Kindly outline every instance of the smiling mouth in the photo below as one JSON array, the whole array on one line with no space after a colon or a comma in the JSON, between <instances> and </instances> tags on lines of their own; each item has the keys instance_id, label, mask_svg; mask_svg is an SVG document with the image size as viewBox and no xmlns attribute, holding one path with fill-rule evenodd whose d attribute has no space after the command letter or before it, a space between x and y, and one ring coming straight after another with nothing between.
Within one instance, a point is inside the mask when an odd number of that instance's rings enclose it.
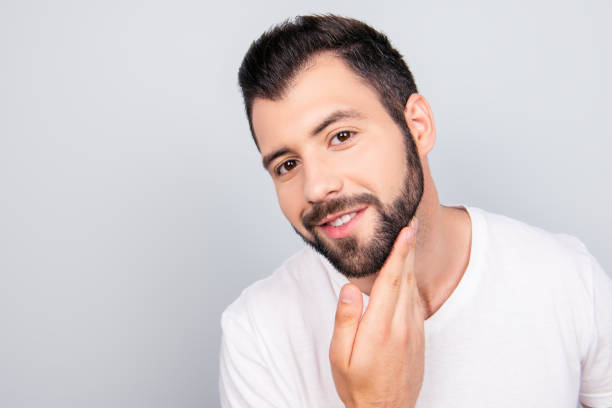
<instances>
[{"instance_id":1,"label":"smiling mouth","mask_svg":"<svg viewBox=\"0 0 612 408\"><path fill-rule=\"evenodd\" d=\"M319 225L324 225L328 226L339 227L347 223L357 215L358 211L355 211L350 213L335 217L335 218L327 222L325 222Z\"/></svg>"},{"instance_id":2,"label":"smiling mouth","mask_svg":"<svg viewBox=\"0 0 612 408\"><path fill-rule=\"evenodd\" d=\"M343 225L347 223L359 213L367 208L367 206L363 206L355 209L348 210L327 216L321 221L316 224L319 226L325 226L323 225L335 226L335 227Z\"/></svg>"},{"instance_id":3,"label":"smiling mouth","mask_svg":"<svg viewBox=\"0 0 612 408\"><path fill-rule=\"evenodd\" d=\"M328 217L318 224L316 225L320 228L331 238L336 239L341 238L345 238L352 234L355 228L357 220L361 217L367 208L368 206L357 209L349 210L349 211L333 215Z\"/></svg>"}]
</instances>

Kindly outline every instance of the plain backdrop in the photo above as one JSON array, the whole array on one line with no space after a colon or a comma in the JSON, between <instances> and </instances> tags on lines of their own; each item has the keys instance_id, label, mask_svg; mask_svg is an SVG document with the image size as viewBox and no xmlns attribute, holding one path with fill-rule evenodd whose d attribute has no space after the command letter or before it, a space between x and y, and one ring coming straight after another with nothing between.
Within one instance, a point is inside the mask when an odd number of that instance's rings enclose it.
<instances>
[{"instance_id":1,"label":"plain backdrop","mask_svg":"<svg viewBox=\"0 0 612 408\"><path fill-rule=\"evenodd\" d=\"M609 273L612 269L611 117L612 71L612 1L328 1L292 2L276 0L251 2L159 1L83 1L1 0L0 5L0 407L213 407L218 405L217 377L221 311L249 284L265 276L302 245L279 210L271 180L262 168L248 129L237 83L237 70L248 45L268 27L296 14L333 12L359 18L384 31L406 59L435 114L439 139L429 158L442 203L471 205L507 215L554 232L565 232L579 237Z\"/></svg>"}]
</instances>

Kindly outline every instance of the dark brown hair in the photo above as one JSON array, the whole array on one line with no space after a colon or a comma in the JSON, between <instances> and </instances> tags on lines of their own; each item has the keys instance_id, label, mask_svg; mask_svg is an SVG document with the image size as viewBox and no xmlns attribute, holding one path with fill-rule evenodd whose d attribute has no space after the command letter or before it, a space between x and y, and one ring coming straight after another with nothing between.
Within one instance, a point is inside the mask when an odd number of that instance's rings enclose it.
<instances>
[{"instance_id":1,"label":"dark brown hair","mask_svg":"<svg viewBox=\"0 0 612 408\"><path fill-rule=\"evenodd\" d=\"M242 93L252 135L257 145L252 123L252 102L256 97L274 100L281 98L289 83L303 66L317 54L328 51L336 54L344 60L351 69L373 87L379 96L380 101L393 119L403 130L406 126L403 111L409 96L417 91L412 74L398 51L392 47L386 36L363 22L334 15L316 15L312 16L298 16L293 21L289 20L273 27L264 33L252 43L243 60L239 70L239 83Z\"/></svg>"}]
</instances>

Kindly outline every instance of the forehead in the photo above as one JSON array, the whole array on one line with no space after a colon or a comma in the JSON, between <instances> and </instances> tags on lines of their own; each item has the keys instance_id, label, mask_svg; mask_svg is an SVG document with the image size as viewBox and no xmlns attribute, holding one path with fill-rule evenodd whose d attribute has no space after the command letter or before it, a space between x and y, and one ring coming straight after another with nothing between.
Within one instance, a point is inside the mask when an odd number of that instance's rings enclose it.
<instances>
[{"instance_id":1,"label":"forehead","mask_svg":"<svg viewBox=\"0 0 612 408\"><path fill-rule=\"evenodd\" d=\"M252 114L253 128L262 154L283 144L290 144L292 136L308 134L323 118L336 111L355 111L361 114L362 118L374 119L378 116L385 117L387 113L378 99L377 93L340 58L330 54L323 54L316 57L297 75L281 98L277 100L258 98L253 101Z\"/></svg>"}]
</instances>

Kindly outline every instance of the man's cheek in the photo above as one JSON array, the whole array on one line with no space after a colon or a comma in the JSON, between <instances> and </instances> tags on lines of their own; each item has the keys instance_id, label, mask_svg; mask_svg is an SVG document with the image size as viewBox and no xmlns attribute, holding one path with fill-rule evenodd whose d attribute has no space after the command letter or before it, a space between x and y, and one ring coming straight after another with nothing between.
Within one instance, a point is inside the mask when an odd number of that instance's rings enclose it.
<instances>
[{"instance_id":1,"label":"man's cheek","mask_svg":"<svg viewBox=\"0 0 612 408\"><path fill-rule=\"evenodd\" d=\"M295 211L291 205L291 201L285 195L280 193L277 188L277 198L281 211L287 220L293 225L295 224L296 215L292 215Z\"/></svg>"}]
</instances>

